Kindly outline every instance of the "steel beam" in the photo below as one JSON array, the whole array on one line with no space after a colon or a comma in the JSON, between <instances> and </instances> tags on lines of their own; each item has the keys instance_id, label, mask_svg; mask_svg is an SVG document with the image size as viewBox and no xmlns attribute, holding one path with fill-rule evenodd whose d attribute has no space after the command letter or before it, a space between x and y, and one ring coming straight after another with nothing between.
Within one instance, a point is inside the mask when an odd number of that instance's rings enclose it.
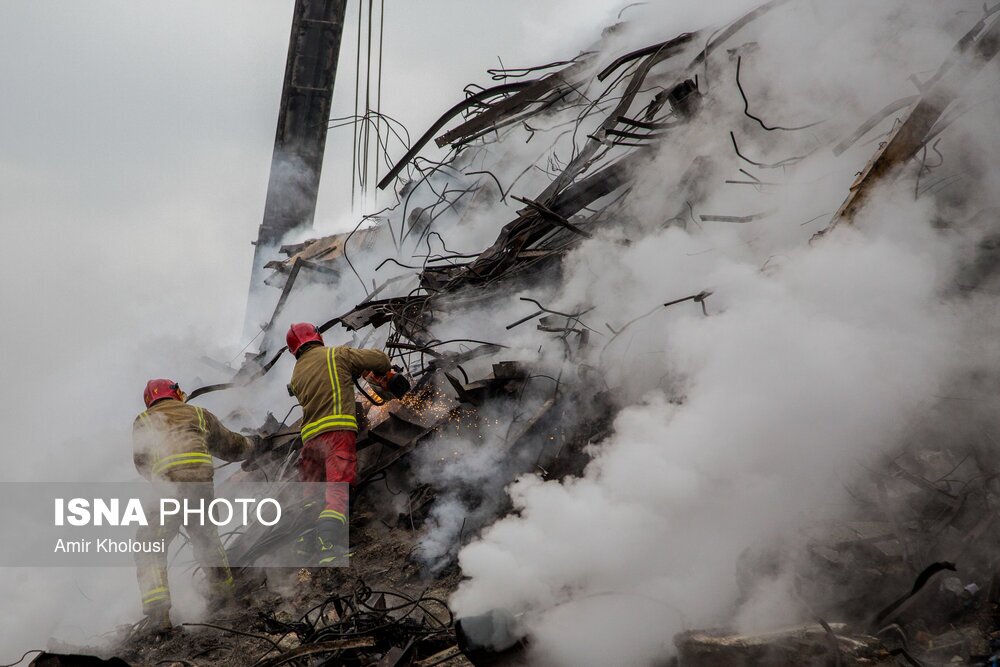
<instances>
[{"instance_id":1,"label":"steel beam","mask_svg":"<svg viewBox=\"0 0 1000 667\"><path fill-rule=\"evenodd\" d=\"M250 306L248 310L248 330L254 325L250 321L257 311L253 304L263 285L264 264L269 253L289 231L311 226L315 211L346 9L346 0L296 0L294 10L263 220L259 227L250 286Z\"/></svg>"}]
</instances>

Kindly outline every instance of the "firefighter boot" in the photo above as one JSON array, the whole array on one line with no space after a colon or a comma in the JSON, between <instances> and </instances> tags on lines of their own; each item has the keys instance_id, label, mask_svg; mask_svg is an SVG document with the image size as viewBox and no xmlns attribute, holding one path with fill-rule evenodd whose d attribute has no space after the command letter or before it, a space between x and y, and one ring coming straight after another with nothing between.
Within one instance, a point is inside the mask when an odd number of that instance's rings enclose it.
<instances>
[{"instance_id":1,"label":"firefighter boot","mask_svg":"<svg viewBox=\"0 0 1000 667\"><path fill-rule=\"evenodd\" d=\"M349 556L348 549L348 526L342 519L321 517L315 530L317 550L315 563L319 566L329 566L345 564L345 559Z\"/></svg>"},{"instance_id":2,"label":"firefighter boot","mask_svg":"<svg viewBox=\"0 0 1000 667\"><path fill-rule=\"evenodd\" d=\"M311 526L301 532L295 539L291 547L293 557L298 564L307 566L315 561L315 556L317 549L317 539L315 535L315 526ZM316 511L317 503L314 501L308 501L303 503L301 511L307 514L311 514Z\"/></svg>"},{"instance_id":3,"label":"firefighter boot","mask_svg":"<svg viewBox=\"0 0 1000 667\"><path fill-rule=\"evenodd\" d=\"M169 607L163 606L149 610L146 615L146 631L155 636L161 636L171 634L173 630L173 626L169 614Z\"/></svg>"},{"instance_id":4,"label":"firefighter boot","mask_svg":"<svg viewBox=\"0 0 1000 667\"><path fill-rule=\"evenodd\" d=\"M235 609L235 601L234 588L231 578L229 585L221 584L213 585L211 593L207 602L207 609L210 616L217 617L222 616Z\"/></svg>"},{"instance_id":5,"label":"firefighter boot","mask_svg":"<svg viewBox=\"0 0 1000 667\"><path fill-rule=\"evenodd\" d=\"M318 542L315 533L315 528L309 528L298 535L292 546L292 554L297 564L301 566L307 566L314 561L318 546Z\"/></svg>"}]
</instances>

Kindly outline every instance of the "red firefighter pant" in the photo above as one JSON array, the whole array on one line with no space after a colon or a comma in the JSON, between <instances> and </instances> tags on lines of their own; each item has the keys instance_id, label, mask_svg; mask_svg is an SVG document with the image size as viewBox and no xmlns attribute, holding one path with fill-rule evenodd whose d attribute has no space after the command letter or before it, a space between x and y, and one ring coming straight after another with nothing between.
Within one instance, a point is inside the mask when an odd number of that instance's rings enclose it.
<instances>
[{"instance_id":1,"label":"red firefighter pant","mask_svg":"<svg viewBox=\"0 0 1000 667\"><path fill-rule=\"evenodd\" d=\"M356 432L344 430L322 432L304 444L300 460L300 473L302 482L326 482L324 508L320 515L320 519L334 519L346 525L348 508L349 490L347 485L354 486L357 482Z\"/></svg>"}]
</instances>

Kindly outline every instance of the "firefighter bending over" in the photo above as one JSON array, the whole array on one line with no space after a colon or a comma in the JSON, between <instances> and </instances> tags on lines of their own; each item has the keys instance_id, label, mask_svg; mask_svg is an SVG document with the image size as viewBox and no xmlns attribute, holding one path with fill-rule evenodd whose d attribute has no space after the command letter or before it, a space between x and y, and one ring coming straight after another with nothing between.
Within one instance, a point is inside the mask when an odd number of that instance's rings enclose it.
<instances>
[{"instance_id":1,"label":"firefighter bending over","mask_svg":"<svg viewBox=\"0 0 1000 667\"><path fill-rule=\"evenodd\" d=\"M323 508L319 515L315 530L318 565L331 565L336 558L345 556L348 539L348 489L344 483L353 486L357 481L357 457L356 448L357 424L353 379L367 371L381 376L391 372L390 360L385 353L372 349L357 349L346 346L325 347L320 333L312 323L296 323L291 326L286 337L288 349L297 358L289 387L303 409L301 435L303 446L300 462L301 481L306 482L327 482Z\"/></svg>"},{"instance_id":2,"label":"firefighter bending over","mask_svg":"<svg viewBox=\"0 0 1000 667\"><path fill-rule=\"evenodd\" d=\"M143 397L147 409L136 418L133 427L134 461L140 474L155 485L185 483L163 489L172 497L185 498L194 506L203 498L206 507L214 498L214 475L213 456L229 461L242 460L251 455L256 445L255 441L228 430L215 415L204 409L186 403L186 396L174 381L154 378L147 383ZM210 522L203 526L193 522L185 528L207 582L206 594L211 612L218 612L233 601L234 582L226 555L215 525ZM156 632L169 631L172 627L169 615L171 603L167 579L167 553L136 554L137 575L142 599L143 613L147 616L150 629ZM167 547L178 534L181 522L180 515L171 515L161 527L159 508L147 513L150 525L140 527L137 534L138 541L164 540Z\"/></svg>"}]
</instances>

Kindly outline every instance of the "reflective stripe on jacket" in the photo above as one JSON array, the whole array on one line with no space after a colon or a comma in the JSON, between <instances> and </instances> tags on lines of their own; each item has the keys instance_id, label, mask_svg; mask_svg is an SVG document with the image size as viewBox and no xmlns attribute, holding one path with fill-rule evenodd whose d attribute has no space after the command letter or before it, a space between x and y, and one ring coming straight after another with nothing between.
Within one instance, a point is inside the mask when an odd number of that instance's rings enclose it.
<instances>
[{"instance_id":1,"label":"reflective stripe on jacket","mask_svg":"<svg viewBox=\"0 0 1000 667\"><path fill-rule=\"evenodd\" d=\"M228 461L241 460L250 453L252 446L246 438L225 428L214 414L202 408L172 399L164 399L156 403L136 418L133 427L134 460L137 470L148 479L154 477L176 481L210 481L213 475L213 455Z\"/></svg>"},{"instance_id":2,"label":"reflective stripe on jacket","mask_svg":"<svg viewBox=\"0 0 1000 667\"><path fill-rule=\"evenodd\" d=\"M366 371L383 374L390 370L390 359L381 351L369 349L357 349L346 346L326 347L317 345L302 352L296 362L291 381L291 388L303 409L301 435L303 443L324 432L338 430L358 431L355 413L355 397L352 379Z\"/></svg>"}]
</instances>

